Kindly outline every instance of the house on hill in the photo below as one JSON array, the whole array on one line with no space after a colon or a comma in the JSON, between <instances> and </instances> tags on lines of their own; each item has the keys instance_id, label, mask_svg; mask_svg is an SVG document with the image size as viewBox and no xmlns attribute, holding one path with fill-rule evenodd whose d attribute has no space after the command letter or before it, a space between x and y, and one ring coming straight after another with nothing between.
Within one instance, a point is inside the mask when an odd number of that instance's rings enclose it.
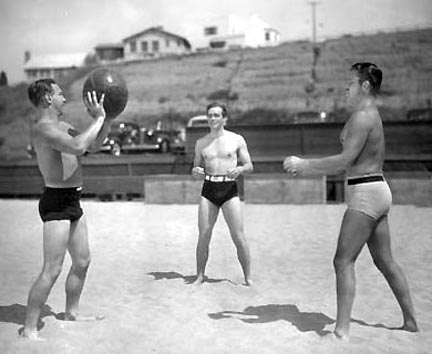
<instances>
[{"instance_id":1,"label":"house on hill","mask_svg":"<svg viewBox=\"0 0 432 354\"><path fill-rule=\"evenodd\" d=\"M116 61L123 60L124 58L124 47L123 43L106 43L104 44L99 44L94 48L95 50L98 61L101 63Z\"/></svg>"},{"instance_id":2,"label":"house on hill","mask_svg":"<svg viewBox=\"0 0 432 354\"><path fill-rule=\"evenodd\" d=\"M194 39L194 46L197 50L212 49L225 49L251 47L254 48L260 47L275 46L280 43L280 33L256 15L253 14L247 17L242 17L230 14L226 16L203 18L197 21L192 24L188 25L188 35Z\"/></svg>"},{"instance_id":3,"label":"house on hill","mask_svg":"<svg viewBox=\"0 0 432 354\"><path fill-rule=\"evenodd\" d=\"M84 65L88 53L83 53L55 54L32 56L28 50L25 54L24 70L26 78L29 81L36 80L42 78L52 78L56 80L60 79L72 73Z\"/></svg>"},{"instance_id":4,"label":"house on hill","mask_svg":"<svg viewBox=\"0 0 432 354\"><path fill-rule=\"evenodd\" d=\"M123 39L124 49L124 59L127 61L132 60L143 59L151 57L155 57L171 55L177 55L188 54L191 50L191 46L188 40L178 35L165 31L162 26L148 28L141 32L132 35Z\"/></svg>"}]
</instances>

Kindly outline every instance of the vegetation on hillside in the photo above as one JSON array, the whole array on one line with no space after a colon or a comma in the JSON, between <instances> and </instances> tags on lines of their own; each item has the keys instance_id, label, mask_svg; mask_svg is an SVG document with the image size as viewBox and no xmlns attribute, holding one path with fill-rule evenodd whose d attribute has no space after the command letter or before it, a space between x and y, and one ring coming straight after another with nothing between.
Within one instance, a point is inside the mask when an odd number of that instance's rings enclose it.
<instances>
[{"instance_id":1,"label":"vegetation on hillside","mask_svg":"<svg viewBox=\"0 0 432 354\"><path fill-rule=\"evenodd\" d=\"M432 96L432 29L381 34L369 36L348 36L323 42L313 49L310 42L302 41L284 43L277 47L194 54L187 56L156 59L119 64L112 67L126 79L129 91L129 101L120 119L133 121L148 127L154 126L158 120L174 126L184 125L191 116L203 114L206 106L212 100L224 101L228 106L231 122L246 124L291 122L294 112L305 110L331 111L334 120L344 120L347 114L344 99L344 87L350 65L359 61L373 61L383 69L384 77L380 99L381 112L385 120L404 119L408 108L423 107ZM3 145L0 149L0 158L12 158L25 155L25 147L30 141L28 129L32 111L26 95L27 84L21 84L14 87L0 87L0 122ZM87 74L95 65L89 64L61 83L69 103L65 106L65 117L81 129L89 123L82 100L82 87Z\"/></svg>"}]
</instances>

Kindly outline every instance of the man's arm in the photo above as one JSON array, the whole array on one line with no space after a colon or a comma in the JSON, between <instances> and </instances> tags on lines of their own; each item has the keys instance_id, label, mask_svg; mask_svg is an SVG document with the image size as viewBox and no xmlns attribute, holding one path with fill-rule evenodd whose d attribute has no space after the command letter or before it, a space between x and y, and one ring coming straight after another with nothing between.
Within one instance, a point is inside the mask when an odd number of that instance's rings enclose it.
<instances>
[{"instance_id":1,"label":"man's arm","mask_svg":"<svg viewBox=\"0 0 432 354\"><path fill-rule=\"evenodd\" d=\"M201 147L200 140L198 140L195 145L194 164L191 172L193 176L197 179L201 179L203 178L205 174L204 165L204 160L201 153Z\"/></svg>"},{"instance_id":2,"label":"man's arm","mask_svg":"<svg viewBox=\"0 0 432 354\"><path fill-rule=\"evenodd\" d=\"M104 142L106 137L107 137L109 132L110 132L113 120L111 119L105 119L105 120L102 127L99 132L95 141L91 144L87 150L88 151L94 153L99 151Z\"/></svg>"},{"instance_id":3,"label":"man's arm","mask_svg":"<svg viewBox=\"0 0 432 354\"><path fill-rule=\"evenodd\" d=\"M364 113L357 113L348 124L347 131L343 145L342 152L339 154L322 158L310 159L304 159L293 156L287 157L284 161L284 169L288 172L295 174L306 175L318 175L339 174L345 172L348 168L352 166L363 148L368 136L370 129L370 121Z\"/></svg>"},{"instance_id":4,"label":"man's arm","mask_svg":"<svg viewBox=\"0 0 432 354\"><path fill-rule=\"evenodd\" d=\"M83 132L73 137L66 132L63 131L53 124L49 123L43 123L38 127L37 134L41 142L51 147L56 150L75 155L83 155L89 148L92 143L96 138L104 122L104 117L99 117L93 121L91 125Z\"/></svg>"},{"instance_id":5,"label":"man's arm","mask_svg":"<svg viewBox=\"0 0 432 354\"><path fill-rule=\"evenodd\" d=\"M57 150L67 153L77 155L82 155L86 152L97 137L104 123L106 115L103 107L104 97L104 93L98 103L96 92L93 91L92 93L88 92L85 102L88 113L94 118L93 121L87 129L82 133L75 136L71 136L66 132L62 131L57 125L47 122L40 125L37 131L39 137L43 143L48 145Z\"/></svg>"},{"instance_id":6,"label":"man's arm","mask_svg":"<svg viewBox=\"0 0 432 354\"><path fill-rule=\"evenodd\" d=\"M238 139L238 160L240 163L240 165L232 169L227 173L228 177L236 179L240 174L244 174L249 173L253 171L253 166L247 146L245 139L241 136L239 134Z\"/></svg>"}]
</instances>

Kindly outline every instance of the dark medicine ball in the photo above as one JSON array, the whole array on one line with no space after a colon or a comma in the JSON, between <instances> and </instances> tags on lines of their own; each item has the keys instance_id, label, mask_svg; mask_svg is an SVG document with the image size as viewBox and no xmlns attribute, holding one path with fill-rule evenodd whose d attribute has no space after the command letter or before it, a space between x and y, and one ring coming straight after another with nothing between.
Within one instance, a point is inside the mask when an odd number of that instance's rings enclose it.
<instances>
[{"instance_id":1,"label":"dark medicine ball","mask_svg":"<svg viewBox=\"0 0 432 354\"><path fill-rule=\"evenodd\" d=\"M128 91L125 80L123 78L120 74L112 70L105 68L99 68L91 71L83 86L83 99L86 100L87 92L97 91L96 92L98 100L100 99L102 94L105 93L104 103L104 107L107 117L112 119L117 117L125 108L128 100Z\"/></svg>"}]
</instances>

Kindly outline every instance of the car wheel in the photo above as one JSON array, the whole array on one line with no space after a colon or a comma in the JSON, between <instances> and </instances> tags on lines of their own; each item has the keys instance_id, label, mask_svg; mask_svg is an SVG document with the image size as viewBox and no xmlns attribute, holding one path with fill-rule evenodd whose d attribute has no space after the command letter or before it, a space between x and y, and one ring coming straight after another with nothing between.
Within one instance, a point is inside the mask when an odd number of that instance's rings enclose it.
<instances>
[{"instance_id":1,"label":"car wheel","mask_svg":"<svg viewBox=\"0 0 432 354\"><path fill-rule=\"evenodd\" d=\"M121 148L120 144L116 142L117 143L114 143L111 149L111 154L115 156L120 156L121 154Z\"/></svg>"},{"instance_id":2,"label":"car wheel","mask_svg":"<svg viewBox=\"0 0 432 354\"><path fill-rule=\"evenodd\" d=\"M169 152L169 145L168 141L165 140L161 142L159 151L162 153L166 153Z\"/></svg>"}]
</instances>

